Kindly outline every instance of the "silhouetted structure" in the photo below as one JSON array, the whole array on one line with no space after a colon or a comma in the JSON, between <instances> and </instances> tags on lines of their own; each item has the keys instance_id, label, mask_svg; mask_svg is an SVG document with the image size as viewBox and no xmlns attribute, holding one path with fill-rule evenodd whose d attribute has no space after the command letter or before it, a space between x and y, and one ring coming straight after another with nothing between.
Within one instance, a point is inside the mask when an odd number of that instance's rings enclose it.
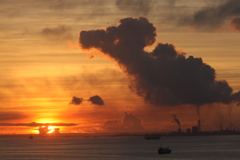
<instances>
[{"instance_id":1,"label":"silhouetted structure","mask_svg":"<svg viewBox=\"0 0 240 160\"><path fill-rule=\"evenodd\" d=\"M53 133L57 135L60 134L60 128L54 128L54 132Z\"/></svg>"},{"instance_id":2,"label":"silhouetted structure","mask_svg":"<svg viewBox=\"0 0 240 160\"><path fill-rule=\"evenodd\" d=\"M195 134L193 133L198 133L199 132L199 128L197 126L193 126L192 129L192 133Z\"/></svg>"},{"instance_id":3,"label":"silhouetted structure","mask_svg":"<svg viewBox=\"0 0 240 160\"><path fill-rule=\"evenodd\" d=\"M189 127L187 130L187 134L191 134L191 129Z\"/></svg>"},{"instance_id":4,"label":"silhouetted structure","mask_svg":"<svg viewBox=\"0 0 240 160\"><path fill-rule=\"evenodd\" d=\"M198 123L198 132L201 132L201 120L199 118Z\"/></svg>"}]
</instances>

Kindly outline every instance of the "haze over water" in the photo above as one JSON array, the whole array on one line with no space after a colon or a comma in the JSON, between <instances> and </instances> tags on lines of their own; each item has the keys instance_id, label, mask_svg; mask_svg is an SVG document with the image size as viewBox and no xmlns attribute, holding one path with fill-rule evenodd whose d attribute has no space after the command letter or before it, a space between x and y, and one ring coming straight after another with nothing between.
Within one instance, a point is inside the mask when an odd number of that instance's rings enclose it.
<instances>
[{"instance_id":1,"label":"haze over water","mask_svg":"<svg viewBox=\"0 0 240 160\"><path fill-rule=\"evenodd\" d=\"M135 160L176 160L240 160L240 141L239 136L195 136L173 137L164 137L159 140L146 140L142 137L101 137L95 138L91 137L87 138L77 137L38 137L33 139L23 138L0 138L0 159L3 160L79 160L77 159L86 160L123 160L121 159ZM169 147L173 150L171 154L161 155L157 154L157 150L161 145L164 147Z\"/></svg>"}]
</instances>

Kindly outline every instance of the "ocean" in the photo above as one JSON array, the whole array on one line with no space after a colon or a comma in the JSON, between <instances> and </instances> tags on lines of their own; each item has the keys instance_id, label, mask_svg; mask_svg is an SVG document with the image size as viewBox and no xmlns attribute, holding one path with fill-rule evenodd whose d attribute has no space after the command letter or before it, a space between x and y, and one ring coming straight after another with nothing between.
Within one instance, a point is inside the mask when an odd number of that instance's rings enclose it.
<instances>
[{"instance_id":1,"label":"ocean","mask_svg":"<svg viewBox=\"0 0 240 160\"><path fill-rule=\"evenodd\" d=\"M164 136L157 140L146 140L142 137L91 137L87 138L79 137L36 137L32 139L24 138L0 138L0 160L124 160L122 159L131 160L207 160L240 160L240 136L236 135L232 136L177 136L179 137ZM157 151L160 146L172 148L172 153L170 154L159 155Z\"/></svg>"}]
</instances>

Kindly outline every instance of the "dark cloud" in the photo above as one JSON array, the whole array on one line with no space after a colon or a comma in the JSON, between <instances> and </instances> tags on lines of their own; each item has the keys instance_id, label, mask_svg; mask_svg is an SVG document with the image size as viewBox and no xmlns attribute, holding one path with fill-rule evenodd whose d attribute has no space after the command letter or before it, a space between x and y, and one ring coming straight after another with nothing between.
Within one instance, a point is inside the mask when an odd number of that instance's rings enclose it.
<instances>
[{"instance_id":1,"label":"dark cloud","mask_svg":"<svg viewBox=\"0 0 240 160\"><path fill-rule=\"evenodd\" d=\"M172 105L189 104L193 104L198 106L203 104L219 102L220 103L228 103L232 102L232 89L226 81L219 81L215 79L215 70L207 64L203 62L201 58L196 58L192 56L186 57L184 53L177 51L172 44L166 44L158 43L154 50L151 52L147 52L143 49L147 46L151 46L155 42L156 32L156 28L144 17L137 18L139 19L129 18L121 19L119 26L111 26L103 30L103 29L87 31L81 31L79 41L80 44L83 49L89 49L94 48L98 49L105 54L109 56L118 63L120 67L132 80L130 87L136 94L142 97L147 101L153 104Z\"/></svg>"},{"instance_id":2,"label":"dark cloud","mask_svg":"<svg viewBox=\"0 0 240 160\"><path fill-rule=\"evenodd\" d=\"M1 111L0 114L0 121L4 121L17 120L25 119L29 117L30 116L20 112L11 112Z\"/></svg>"},{"instance_id":3,"label":"dark cloud","mask_svg":"<svg viewBox=\"0 0 240 160\"><path fill-rule=\"evenodd\" d=\"M71 101L70 104L78 105L82 103L83 99L84 98L81 98L73 96Z\"/></svg>"},{"instance_id":4,"label":"dark cloud","mask_svg":"<svg viewBox=\"0 0 240 160\"><path fill-rule=\"evenodd\" d=\"M102 98L97 95L90 97L89 100L90 101L94 104L99 105L104 105L104 100L103 102Z\"/></svg>"},{"instance_id":5,"label":"dark cloud","mask_svg":"<svg viewBox=\"0 0 240 160\"><path fill-rule=\"evenodd\" d=\"M70 40L72 39L71 28L70 26L62 25L58 25L57 27L53 28L44 28L41 32L42 35L51 40L63 41L64 40L70 39Z\"/></svg>"},{"instance_id":6,"label":"dark cloud","mask_svg":"<svg viewBox=\"0 0 240 160\"><path fill-rule=\"evenodd\" d=\"M239 18L234 18L231 22L231 27L232 25L233 29L239 32L240 32L240 18L238 17Z\"/></svg>"},{"instance_id":7,"label":"dark cloud","mask_svg":"<svg viewBox=\"0 0 240 160\"><path fill-rule=\"evenodd\" d=\"M0 126L27 126L31 127L46 126L75 126L79 124L71 123L40 123L32 122L30 123L0 123Z\"/></svg>"},{"instance_id":8,"label":"dark cloud","mask_svg":"<svg viewBox=\"0 0 240 160\"><path fill-rule=\"evenodd\" d=\"M100 96L96 95L91 97L87 100L89 101L93 104L100 105L104 105L104 101L103 100ZM82 103L83 99L84 98L81 98L73 96L71 102L68 104L80 105Z\"/></svg>"},{"instance_id":9,"label":"dark cloud","mask_svg":"<svg viewBox=\"0 0 240 160\"><path fill-rule=\"evenodd\" d=\"M197 29L207 30L218 29L222 27L227 24L225 22L234 17L239 16L240 16L240 1L238 0L225 0L223 1L217 1L220 2L215 4L215 5L208 6L196 12L195 12L193 16L188 16L181 19L179 20L180 24L184 25L188 25L192 26Z\"/></svg>"},{"instance_id":10,"label":"dark cloud","mask_svg":"<svg viewBox=\"0 0 240 160\"><path fill-rule=\"evenodd\" d=\"M152 0L116 0L116 1L115 5L121 10L127 12L133 12L139 15L147 15L150 11L152 7L151 4L154 1Z\"/></svg>"},{"instance_id":11,"label":"dark cloud","mask_svg":"<svg viewBox=\"0 0 240 160\"><path fill-rule=\"evenodd\" d=\"M107 121L102 127L104 130L114 132L141 132L145 131L145 130L142 125L142 121L138 118L132 114L129 114L125 112L125 114L122 122L116 120L112 121Z\"/></svg>"}]
</instances>

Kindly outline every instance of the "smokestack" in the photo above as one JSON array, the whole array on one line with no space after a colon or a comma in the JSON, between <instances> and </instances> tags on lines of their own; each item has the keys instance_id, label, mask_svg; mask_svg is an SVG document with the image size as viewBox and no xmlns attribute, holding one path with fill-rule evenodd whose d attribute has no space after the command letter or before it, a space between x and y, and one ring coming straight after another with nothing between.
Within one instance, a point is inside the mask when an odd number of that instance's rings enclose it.
<instances>
[{"instance_id":1,"label":"smokestack","mask_svg":"<svg viewBox=\"0 0 240 160\"><path fill-rule=\"evenodd\" d=\"M201 132L201 123L199 118L198 123L198 131Z\"/></svg>"},{"instance_id":2,"label":"smokestack","mask_svg":"<svg viewBox=\"0 0 240 160\"><path fill-rule=\"evenodd\" d=\"M220 126L220 131L224 130L222 128L222 123Z\"/></svg>"},{"instance_id":3,"label":"smokestack","mask_svg":"<svg viewBox=\"0 0 240 160\"><path fill-rule=\"evenodd\" d=\"M181 132L181 129L179 124L179 127L178 132Z\"/></svg>"}]
</instances>

